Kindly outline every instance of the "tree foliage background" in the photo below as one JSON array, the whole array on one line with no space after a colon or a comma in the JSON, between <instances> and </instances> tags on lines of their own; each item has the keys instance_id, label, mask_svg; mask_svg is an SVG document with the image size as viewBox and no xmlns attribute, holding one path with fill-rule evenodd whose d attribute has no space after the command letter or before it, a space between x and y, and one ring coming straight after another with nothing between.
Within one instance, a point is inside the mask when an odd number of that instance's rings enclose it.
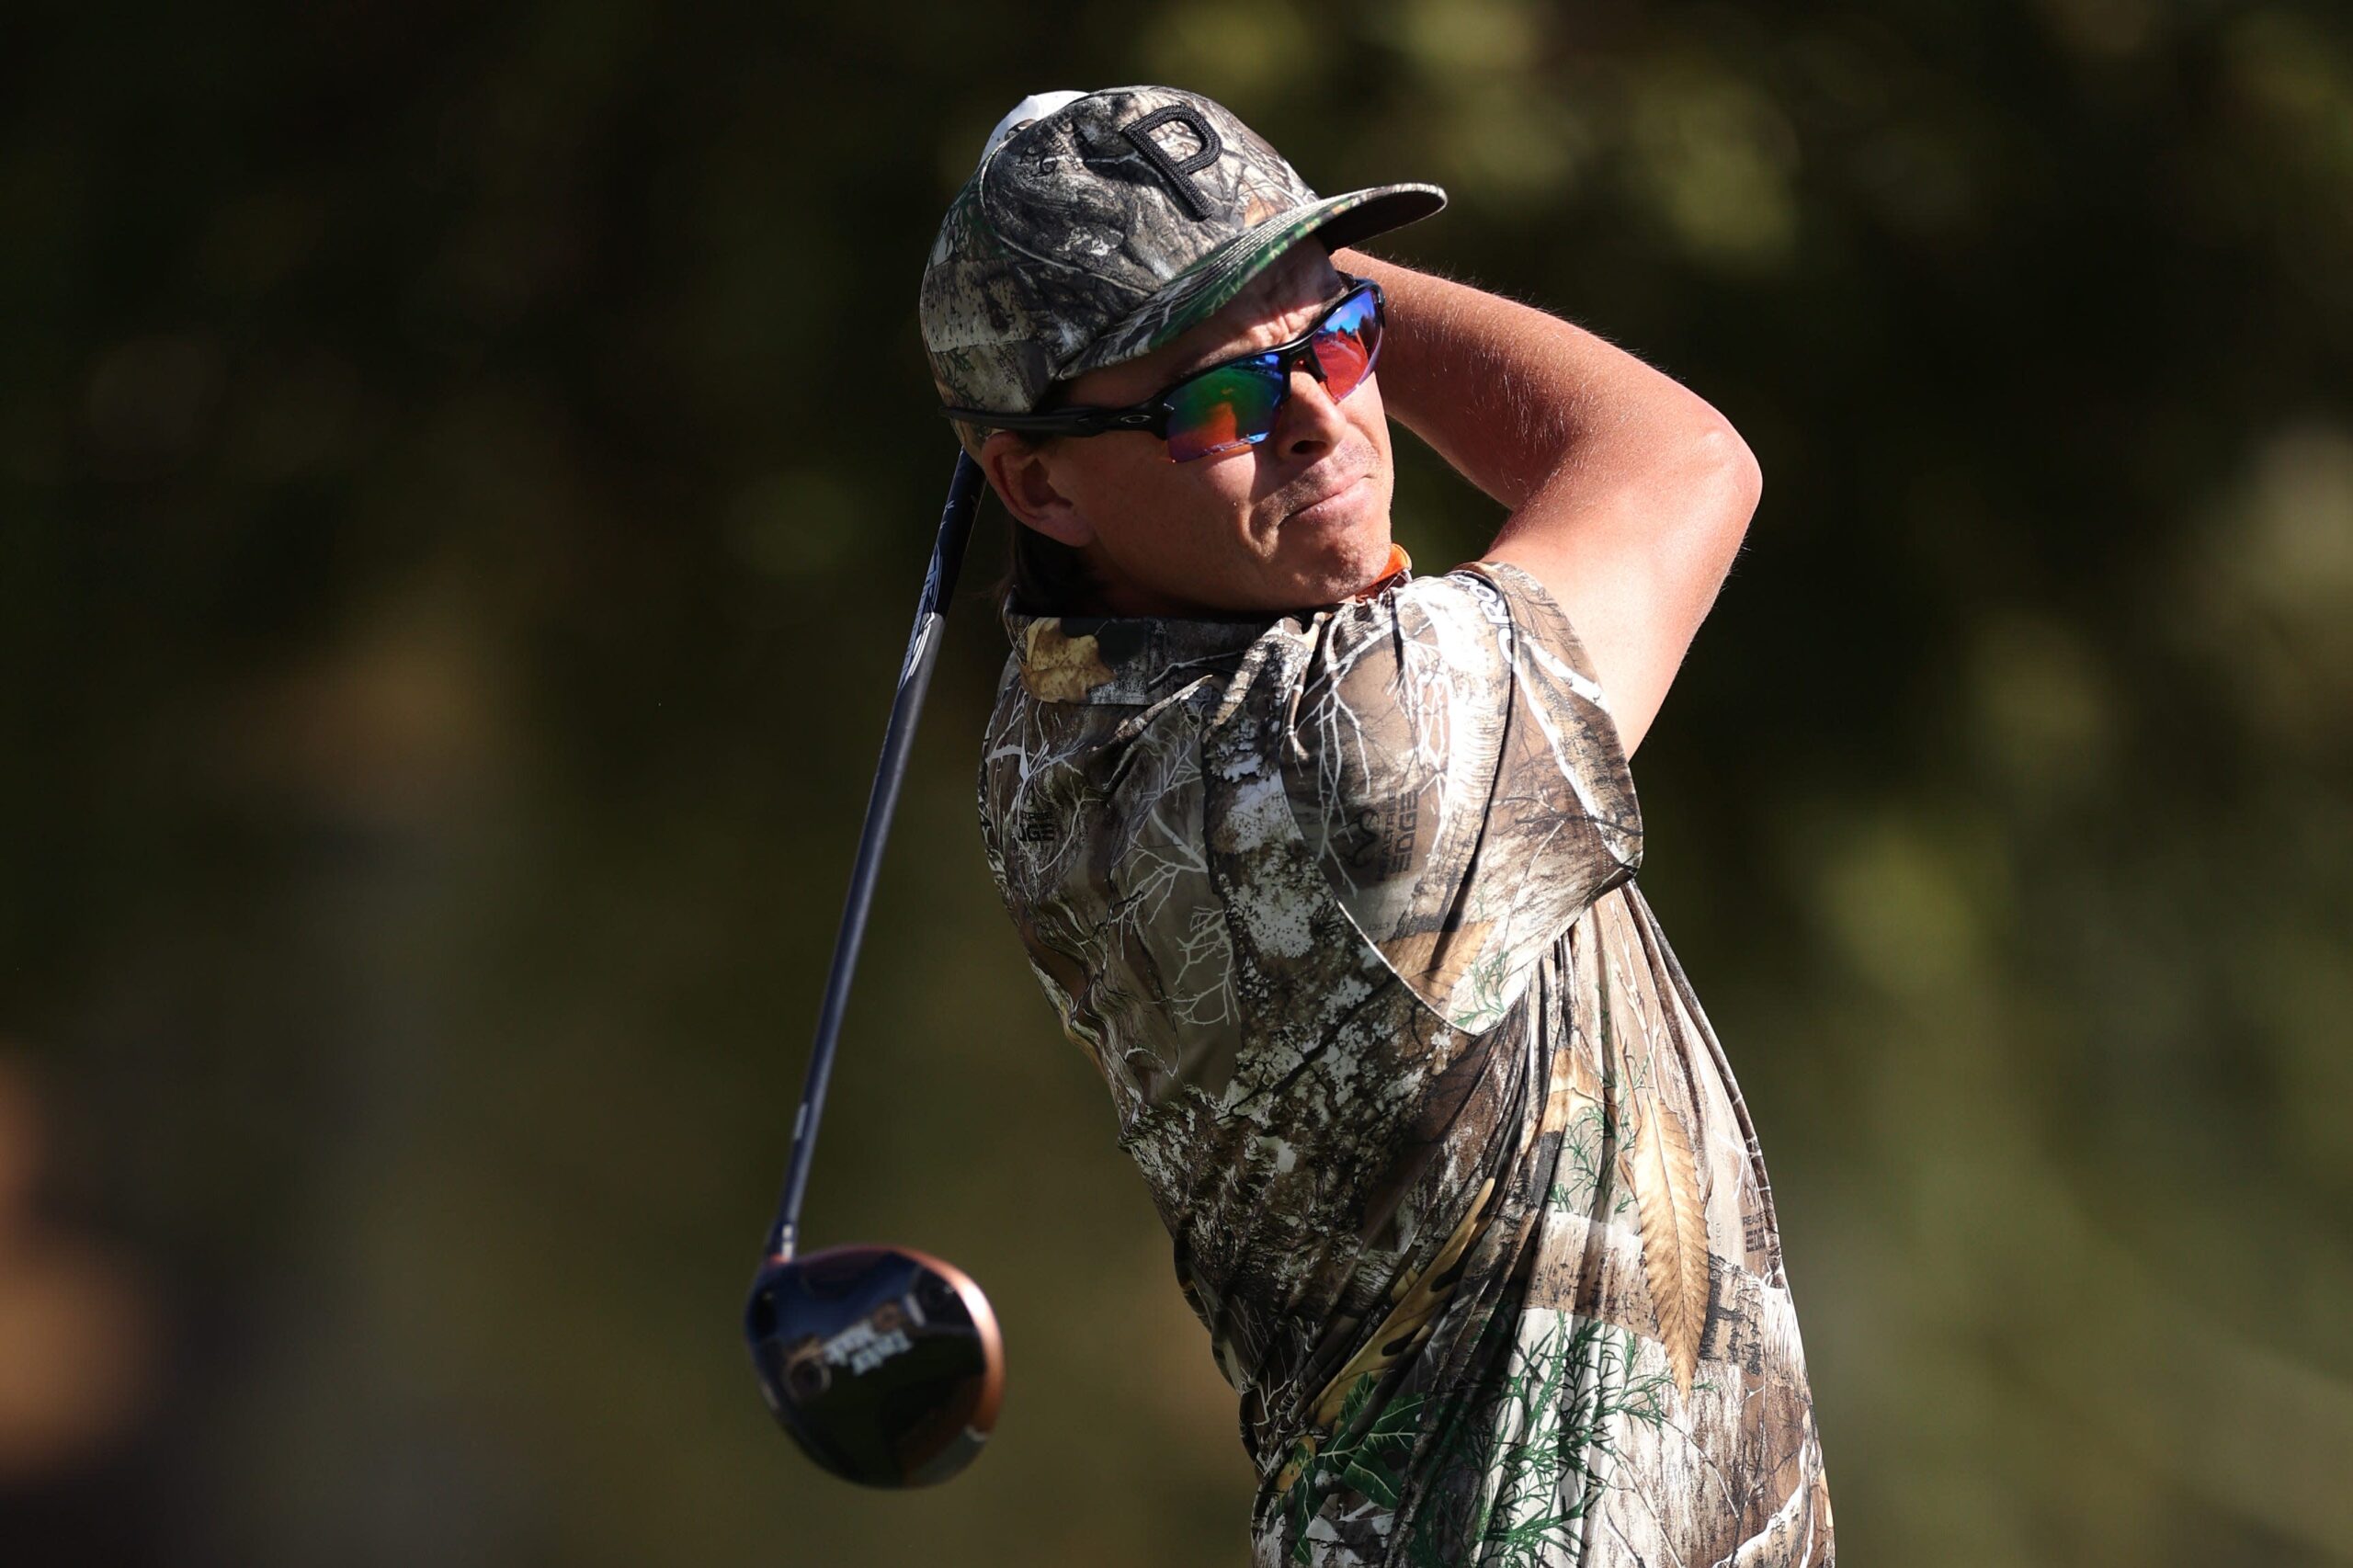
<instances>
[{"instance_id":1,"label":"tree foliage background","mask_svg":"<svg viewBox=\"0 0 2353 1568\"><path fill-rule=\"evenodd\" d=\"M1218 96L1328 192L1395 177L1444 183L1453 207L1380 249L1554 308L1688 382L1745 432L1768 478L1750 540L1635 767L1651 831L1643 881L1742 1077L1776 1181L1846 1548L1858 1563L2353 1562L2353 17L2332 0L1822 0L1804 6L1185 0L1157 7L347 4L19 8L0 34L0 1557L49 1563L1239 1562L1249 1483L1234 1414L1089 1069L1056 1031L988 881L972 811L976 738L1006 650L979 583L961 595L887 867L811 1201L815 1243L888 1238L952 1256L987 1285L1007 1326L1013 1382L992 1450L949 1487L880 1497L819 1479L767 1424L734 1324L778 1176L859 813L952 446L930 411L913 303L931 232L993 121L1027 91L1166 80ZM1478 552L1494 512L1419 448L1403 452L1399 531L1427 570ZM1003 551L992 513L972 577Z\"/></svg>"}]
</instances>

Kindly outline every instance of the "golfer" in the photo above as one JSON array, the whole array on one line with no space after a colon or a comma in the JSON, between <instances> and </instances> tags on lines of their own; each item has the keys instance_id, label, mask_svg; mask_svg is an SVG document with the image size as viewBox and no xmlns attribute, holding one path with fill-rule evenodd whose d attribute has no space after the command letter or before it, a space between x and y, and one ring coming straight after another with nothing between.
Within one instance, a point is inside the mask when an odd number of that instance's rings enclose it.
<instances>
[{"instance_id":1,"label":"golfer","mask_svg":"<svg viewBox=\"0 0 2353 1568\"><path fill-rule=\"evenodd\" d=\"M1723 1052L1638 887L1642 820L1628 765L1737 551L1761 491L1757 464L1721 414L1670 379L1555 316L1347 248L1442 207L1436 187L1398 184L1324 199L1229 110L1196 94L1143 85L1028 100L949 208L921 284L923 336L947 412L1017 526L1003 619L1013 650L985 734L979 796L987 855L1038 981L1111 1092L1120 1133L1173 1238L1176 1280L1241 1401L1241 1433L1258 1477L1251 1528L1256 1564L1830 1564L1832 1509L1760 1148ZM1392 415L1509 513L1482 559L1418 577L1391 537Z\"/></svg>"}]
</instances>

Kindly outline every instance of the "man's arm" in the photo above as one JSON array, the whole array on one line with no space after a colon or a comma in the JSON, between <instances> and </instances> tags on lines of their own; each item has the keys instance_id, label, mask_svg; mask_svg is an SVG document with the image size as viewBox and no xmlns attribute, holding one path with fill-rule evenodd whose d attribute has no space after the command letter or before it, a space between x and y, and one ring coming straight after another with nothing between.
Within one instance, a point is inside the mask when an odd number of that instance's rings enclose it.
<instances>
[{"instance_id":1,"label":"man's arm","mask_svg":"<svg viewBox=\"0 0 2353 1568\"><path fill-rule=\"evenodd\" d=\"M1624 750L1631 756L1655 716L1682 658L1729 570L1761 494L1761 470L1741 437L1711 405L1665 374L1564 320L1472 288L1341 249L1334 265L1381 283L1391 309L1378 380L1388 411L1510 513L1483 558L1525 569L1561 603L1595 667Z\"/></svg>"}]
</instances>

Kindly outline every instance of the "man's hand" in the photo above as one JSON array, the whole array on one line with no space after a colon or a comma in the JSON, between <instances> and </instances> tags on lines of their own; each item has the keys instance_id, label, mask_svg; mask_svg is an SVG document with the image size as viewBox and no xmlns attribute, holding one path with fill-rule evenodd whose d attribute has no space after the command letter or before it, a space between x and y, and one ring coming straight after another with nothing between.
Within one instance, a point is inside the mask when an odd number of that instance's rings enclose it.
<instances>
[{"instance_id":1,"label":"man's hand","mask_svg":"<svg viewBox=\"0 0 2353 1568\"><path fill-rule=\"evenodd\" d=\"M1341 270L1381 282L1390 307L1378 378L1387 409L1484 493L1511 511L1483 558L1524 568L1563 605L1595 668L1625 752L1631 756L1654 718L1684 655L1729 570L1761 495L1761 471L1744 440L1718 411L1677 382L1569 322L1477 290L1343 249L1333 256Z\"/></svg>"}]
</instances>

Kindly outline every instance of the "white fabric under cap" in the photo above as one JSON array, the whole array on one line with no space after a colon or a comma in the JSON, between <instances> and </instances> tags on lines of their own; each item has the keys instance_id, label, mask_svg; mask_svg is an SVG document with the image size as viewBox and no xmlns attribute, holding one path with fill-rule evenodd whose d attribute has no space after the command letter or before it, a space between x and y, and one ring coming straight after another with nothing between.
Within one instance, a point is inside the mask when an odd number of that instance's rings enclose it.
<instances>
[{"instance_id":1,"label":"white fabric under cap","mask_svg":"<svg viewBox=\"0 0 2353 1568\"><path fill-rule=\"evenodd\" d=\"M1064 90L1034 94L1025 98L1002 119L989 134L980 160L984 163L988 154L1003 141L1026 123L1047 116L1086 95L1080 92Z\"/></svg>"}]
</instances>

